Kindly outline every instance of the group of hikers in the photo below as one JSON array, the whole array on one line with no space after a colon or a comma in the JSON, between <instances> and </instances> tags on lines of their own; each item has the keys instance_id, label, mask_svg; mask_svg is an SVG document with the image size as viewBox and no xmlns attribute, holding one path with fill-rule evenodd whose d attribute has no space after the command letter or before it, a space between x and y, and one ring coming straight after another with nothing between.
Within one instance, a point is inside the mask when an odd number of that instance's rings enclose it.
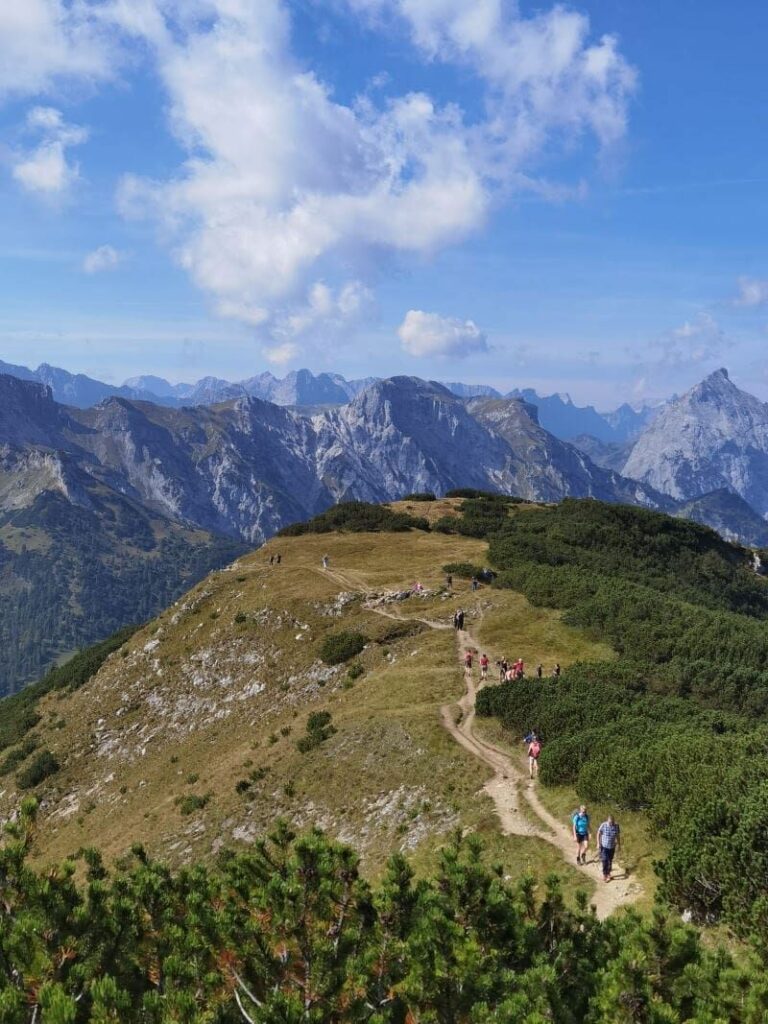
<instances>
[{"instance_id":1,"label":"group of hikers","mask_svg":"<svg viewBox=\"0 0 768 1024\"><path fill-rule=\"evenodd\" d=\"M601 864L603 879L607 882L612 880L613 863L614 857L620 846L621 838L621 832L620 827L612 815L608 815L605 821L599 825L596 835L598 853ZM590 818L585 805L580 805L578 809L571 815L572 834L577 847L576 864L587 864L587 853L591 836L590 829Z\"/></svg>"},{"instance_id":2,"label":"group of hikers","mask_svg":"<svg viewBox=\"0 0 768 1024\"><path fill-rule=\"evenodd\" d=\"M620 846L621 830L613 815L608 815L605 821L598 827L596 835L597 847L604 881L608 882L612 880L613 863L614 857ZM586 865L587 855L591 834L590 817L584 804L571 814L571 827L573 839L576 844L576 865ZM538 775L539 760L542 749L542 741L534 730L523 738L527 749L530 779Z\"/></svg>"}]
</instances>

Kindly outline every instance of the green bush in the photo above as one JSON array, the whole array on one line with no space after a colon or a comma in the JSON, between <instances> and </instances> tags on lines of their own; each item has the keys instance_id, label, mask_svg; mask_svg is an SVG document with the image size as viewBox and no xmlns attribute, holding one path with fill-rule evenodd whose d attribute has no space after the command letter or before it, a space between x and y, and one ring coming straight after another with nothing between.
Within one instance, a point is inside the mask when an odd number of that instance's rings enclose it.
<instances>
[{"instance_id":1,"label":"green bush","mask_svg":"<svg viewBox=\"0 0 768 1024\"><path fill-rule=\"evenodd\" d=\"M4 776L16 770L39 745L39 738L32 736L27 736L19 746L9 752L0 764L0 776Z\"/></svg>"},{"instance_id":2,"label":"green bush","mask_svg":"<svg viewBox=\"0 0 768 1024\"><path fill-rule=\"evenodd\" d=\"M347 672L347 677L351 680L355 680L364 675L365 669L361 662L357 662L350 666Z\"/></svg>"},{"instance_id":3,"label":"green bush","mask_svg":"<svg viewBox=\"0 0 768 1024\"><path fill-rule=\"evenodd\" d=\"M307 534L337 532L403 532L413 529L429 531L430 527L427 519L393 511L386 506L355 501L342 503L334 506L318 516L306 522L292 524L279 531L278 536L299 536Z\"/></svg>"},{"instance_id":4,"label":"green bush","mask_svg":"<svg viewBox=\"0 0 768 1024\"><path fill-rule=\"evenodd\" d=\"M201 795L193 794L188 794L184 796L176 798L175 803L179 808L181 816L188 816L206 807L210 800L210 794Z\"/></svg>"},{"instance_id":5,"label":"green bush","mask_svg":"<svg viewBox=\"0 0 768 1024\"><path fill-rule=\"evenodd\" d=\"M335 734L336 730L332 723L332 713L325 711L311 713L308 718L306 726L306 734L297 741L297 749L302 753L306 753L317 747Z\"/></svg>"},{"instance_id":6,"label":"green bush","mask_svg":"<svg viewBox=\"0 0 768 1024\"><path fill-rule=\"evenodd\" d=\"M44 749L28 765L17 774L16 779L17 787L22 790L33 788L60 770L59 762L49 749Z\"/></svg>"},{"instance_id":7,"label":"green bush","mask_svg":"<svg viewBox=\"0 0 768 1024\"><path fill-rule=\"evenodd\" d=\"M434 492L415 492L405 495L401 500L405 501L426 502L432 502L438 500Z\"/></svg>"},{"instance_id":8,"label":"green bush","mask_svg":"<svg viewBox=\"0 0 768 1024\"><path fill-rule=\"evenodd\" d=\"M360 653L368 642L368 638L362 633L345 631L327 635L321 644L320 653L321 660L330 666L343 663Z\"/></svg>"}]
</instances>

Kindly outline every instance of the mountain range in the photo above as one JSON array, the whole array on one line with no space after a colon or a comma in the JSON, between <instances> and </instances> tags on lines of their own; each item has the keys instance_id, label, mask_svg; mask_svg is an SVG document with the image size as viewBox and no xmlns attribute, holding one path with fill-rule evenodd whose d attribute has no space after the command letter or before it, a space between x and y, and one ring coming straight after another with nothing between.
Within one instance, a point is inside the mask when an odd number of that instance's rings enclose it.
<instances>
[{"instance_id":1,"label":"mountain range","mask_svg":"<svg viewBox=\"0 0 768 1024\"><path fill-rule=\"evenodd\" d=\"M36 370L0 361L0 373L49 385L56 402L86 409L112 396L147 401L176 408L220 403L247 395L283 406L303 408L317 408L345 404L378 378L371 377L351 381L336 373L314 374L306 369L292 371L281 379L266 371L236 383L210 376L194 382L173 384L161 377L147 375L130 377L119 387L43 363ZM648 407L636 410L626 404L612 412L600 414L591 406L579 407L566 395L539 396L533 389L515 390L505 394L490 385L449 382L444 385L458 397L520 398L537 407L540 426L563 440L572 440L582 435L590 435L605 443L623 443L637 436L656 411Z\"/></svg>"},{"instance_id":2,"label":"mountain range","mask_svg":"<svg viewBox=\"0 0 768 1024\"><path fill-rule=\"evenodd\" d=\"M477 394L461 398L446 385L410 377L347 383L354 394L343 403L321 402L298 408L242 393L220 403L175 407L114 394L86 408L56 402L53 385L0 374L0 604L4 653L0 657L0 692L12 691L60 656L132 620L145 619L201 574L275 534L281 527L313 515L342 500L389 501L419 490L442 494L457 487L499 491L542 502L584 496L656 509L711 525L726 536L759 547L768 546L768 407L734 386L725 371L719 371L657 412L634 442L581 437L577 446L559 438L541 423L541 408L524 398ZM261 379L261 387L302 388L304 397L330 397L341 381L296 373L289 383ZM138 390L158 382L144 378L125 385ZM59 390L68 381L51 372Z\"/></svg>"}]
</instances>

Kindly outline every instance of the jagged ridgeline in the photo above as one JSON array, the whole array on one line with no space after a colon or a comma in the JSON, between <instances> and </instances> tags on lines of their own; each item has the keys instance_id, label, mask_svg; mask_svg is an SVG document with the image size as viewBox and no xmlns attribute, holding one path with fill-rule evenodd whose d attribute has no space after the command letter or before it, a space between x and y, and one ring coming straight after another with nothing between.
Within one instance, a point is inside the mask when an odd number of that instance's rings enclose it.
<instances>
[{"instance_id":1,"label":"jagged ridgeline","mask_svg":"<svg viewBox=\"0 0 768 1024\"><path fill-rule=\"evenodd\" d=\"M534 724L546 738L540 767L543 784L573 784L583 798L646 811L652 828L668 842L669 853L660 867L663 895L702 921L726 920L740 936L758 933L768 945L768 847L768 583L753 571L751 551L729 544L707 528L646 511L592 502L566 501L555 507L524 510L489 525L490 562L498 574L496 585L523 592L534 605L563 609L565 621L609 642L618 654L617 661L574 664L557 683L549 680L489 688L478 697L478 713L497 716L515 736ZM469 503L469 526L476 525L499 505L498 499Z\"/></svg>"}]
</instances>

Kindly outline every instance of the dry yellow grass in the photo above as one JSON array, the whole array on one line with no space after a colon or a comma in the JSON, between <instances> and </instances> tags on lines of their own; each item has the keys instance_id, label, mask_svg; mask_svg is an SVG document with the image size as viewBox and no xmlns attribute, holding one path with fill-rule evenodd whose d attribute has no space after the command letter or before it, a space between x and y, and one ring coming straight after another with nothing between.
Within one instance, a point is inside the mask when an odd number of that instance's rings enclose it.
<instances>
[{"instance_id":1,"label":"dry yellow grass","mask_svg":"<svg viewBox=\"0 0 768 1024\"><path fill-rule=\"evenodd\" d=\"M390 606L394 615L448 622L459 603L467 609L470 627L493 649L566 663L572 657L611 655L564 625L556 613L534 610L517 594L483 588L474 596L462 580L453 596L442 593L444 562L484 562L486 545L474 539L415 531L403 534L337 534L278 539L227 569L213 574L134 637L79 693L47 697L38 734L65 766L46 786L38 855L44 862L59 859L85 844L99 845L109 858L120 856L135 841L175 863L211 857L223 846L251 841L283 816L300 828L318 824L361 850L365 872L375 876L393 851L406 850L419 871L428 869L454 827L479 832L486 841L487 855L513 876L529 870L560 872L568 892L584 882L541 840L500 836L490 799L481 792L488 771L453 742L440 723L439 707L458 698L462 690L453 631L425 628L416 635L386 639L397 624L363 607L354 591L381 592L421 583L432 593ZM338 630L359 630L372 640L358 659L365 672L353 681L344 666L330 673L317 659L323 637ZM313 710L330 710L336 733L314 750L301 754L296 745ZM0 796L0 812L8 812L18 797L11 783ZM183 816L179 800L192 794L206 804ZM282 564L269 566L269 557L280 552ZM251 783L246 793L235 792L240 781ZM322 555L330 556L330 571L322 570Z\"/></svg>"}]
</instances>

